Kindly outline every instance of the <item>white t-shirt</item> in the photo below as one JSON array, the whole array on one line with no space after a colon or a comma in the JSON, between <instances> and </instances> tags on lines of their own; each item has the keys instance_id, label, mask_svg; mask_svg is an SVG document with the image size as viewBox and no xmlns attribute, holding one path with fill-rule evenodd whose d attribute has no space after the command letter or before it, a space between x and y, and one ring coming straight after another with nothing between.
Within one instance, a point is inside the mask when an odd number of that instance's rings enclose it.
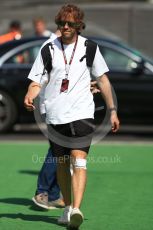
<instances>
[{"instance_id":1,"label":"white t-shirt","mask_svg":"<svg viewBox=\"0 0 153 230\"><path fill-rule=\"evenodd\" d=\"M48 76L44 76L44 84L42 84L42 86L39 96L40 99L39 102L40 113L43 114L47 113L46 112L44 100L45 100L45 89L48 83ZM57 38L57 35L55 33L51 33L51 35L49 39L50 40L46 40L48 41L44 43L43 46L49 42L49 41L52 42ZM38 63L40 61L39 59ZM40 57L39 54L38 56Z\"/></svg>"},{"instance_id":2,"label":"white t-shirt","mask_svg":"<svg viewBox=\"0 0 153 230\"><path fill-rule=\"evenodd\" d=\"M66 73L65 68L65 64L61 47L60 39L56 38L52 42L54 50L51 50L52 60L52 70L49 79L50 79L45 89L45 101L44 99L46 114L46 124L63 124L71 122L77 120L89 118L94 118L94 111L95 107L94 105L93 96L90 90L90 70L92 75L96 77L102 76L105 72L108 72L108 68L100 52L98 46L97 48L95 56L91 70L86 64L86 59L85 57L81 63L80 59L86 54L85 38L81 36L78 36L78 41L77 45L69 72L68 78L69 82L68 91L66 92L60 92L62 81L65 77ZM43 84L48 76L47 74L42 77L43 69L44 67L40 51L36 60L29 74L28 78L38 83ZM64 45L65 54L68 64L73 50L74 43L69 45ZM50 38L49 40L45 42L43 46L48 42L50 42Z\"/></svg>"}]
</instances>

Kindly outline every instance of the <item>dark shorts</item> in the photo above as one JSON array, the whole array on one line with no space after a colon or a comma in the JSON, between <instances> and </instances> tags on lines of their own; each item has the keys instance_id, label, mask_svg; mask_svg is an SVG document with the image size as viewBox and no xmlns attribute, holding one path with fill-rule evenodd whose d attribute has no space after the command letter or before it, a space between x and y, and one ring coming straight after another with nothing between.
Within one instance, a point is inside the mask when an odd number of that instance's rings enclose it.
<instances>
[{"instance_id":1,"label":"dark shorts","mask_svg":"<svg viewBox=\"0 0 153 230\"><path fill-rule=\"evenodd\" d=\"M94 120L92 119L84 119L82 120L78 120L70 123L59 125L48 125L49 138L52 151L53 151L54 156L58 156L69 155L71 150L81 150L87 153L89 152L89 150L91 143L93 135L94 129Z\"/></svg>"}]
</instances>

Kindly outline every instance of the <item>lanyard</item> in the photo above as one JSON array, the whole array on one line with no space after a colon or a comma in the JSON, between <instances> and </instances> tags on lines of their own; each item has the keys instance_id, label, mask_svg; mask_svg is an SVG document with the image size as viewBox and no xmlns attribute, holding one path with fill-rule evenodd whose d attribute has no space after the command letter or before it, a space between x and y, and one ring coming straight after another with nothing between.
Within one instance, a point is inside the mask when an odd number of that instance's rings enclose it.
<instances>
[{"instance_id":1,"label":"lanyard","mask_svg":"<svg viewBox=\"0 0 153 230\"><path fill-rule=\"evenodd\" d=\"M64 48L64 46L61 38L61 44L64 60L65 64L65 68L66 76L64 77L68 78L68 76L71 64L73 59L77 44L78 40L78 36L77 38L73 49L69 63L67 63L67 60Z\"/></svg>"}]
</instances>

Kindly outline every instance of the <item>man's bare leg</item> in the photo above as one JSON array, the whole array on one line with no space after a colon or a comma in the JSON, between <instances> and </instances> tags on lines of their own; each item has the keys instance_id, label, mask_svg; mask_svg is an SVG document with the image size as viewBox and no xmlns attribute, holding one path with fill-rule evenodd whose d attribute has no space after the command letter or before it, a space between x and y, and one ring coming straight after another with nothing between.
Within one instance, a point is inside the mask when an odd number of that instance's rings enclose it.
<instances>
[{"instance_id":1,"label":"man's bare leg","mask_svg":"<svg viewBox=\"0 0 153 230\"><path fill-rule=\"evenodd\" d=\"M80 208L83 197L84 191L85 191L86 181L86 169L82 168L79 168L73 167L72 183L73 199L73 208ZM86 153L86 152L79 150L72 150L71 153L72 160L73 166L76 159L86 159L87 154Z\"/></svg>"},{"instance_id":2,"label":"man's bare leg","mask_svg":"<svg viewBox=\"0 0 153 230\"><path fill-rule=\"evenodd\" d=\"M70 206L71 204L71 182L70 165L70 158L68 157L63 157L65 156L58 158L57 169L57 179L63 196L65 204L65 206Z\"/></svg>"}]
</instances>

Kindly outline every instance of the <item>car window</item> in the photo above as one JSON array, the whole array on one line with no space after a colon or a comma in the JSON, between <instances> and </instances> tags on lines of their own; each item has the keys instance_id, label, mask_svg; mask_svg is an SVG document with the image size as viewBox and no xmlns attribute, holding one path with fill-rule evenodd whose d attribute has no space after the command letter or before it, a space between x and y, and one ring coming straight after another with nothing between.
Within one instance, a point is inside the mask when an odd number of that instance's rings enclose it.
<instances>
[{"instance_id":1,"label":"car window","mask_svg":"<svg viewBox=\"0 0 153 230\"><path fill-rule=\"evenodd\" d=\"M109 68L115 70L126 71L124 70L128 71L132 71L132 70L135 66L136 64L131 58L120 52L111 48L107 47L101 47L100 45L100 50Z\"/></svg>"},{"instance_id":2,"label":"car window","mask_svg":"<svg viewBox=\"0 0 153 230\"><path fill-rule=\"evenodd\" d=\"M38 46L31 47L23 50L17 53L8 59L5 63L6 65L6 63L9 64L33 64L35 60L37 55L40 48L40 46L36 45Z\"/></svg>"}]
</instances>

